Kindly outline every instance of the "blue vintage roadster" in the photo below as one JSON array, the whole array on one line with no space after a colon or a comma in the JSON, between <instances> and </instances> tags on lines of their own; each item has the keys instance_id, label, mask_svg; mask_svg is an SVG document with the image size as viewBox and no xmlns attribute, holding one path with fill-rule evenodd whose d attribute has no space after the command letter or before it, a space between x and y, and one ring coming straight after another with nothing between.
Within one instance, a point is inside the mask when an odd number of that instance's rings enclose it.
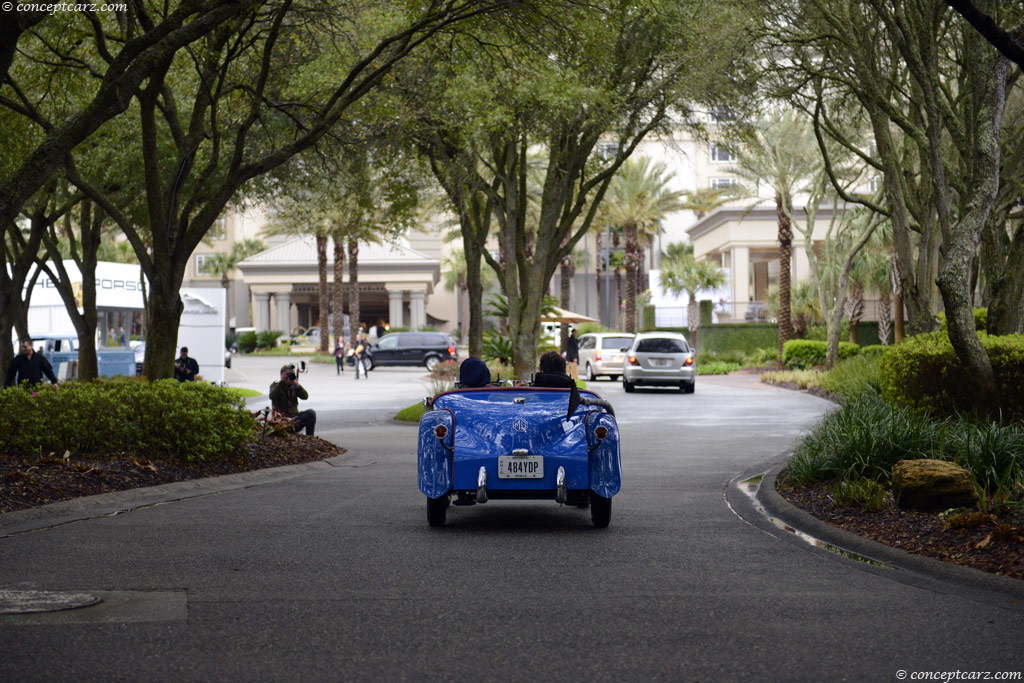
<instances>
[{"instance_id":1,"label":"blue vintage roadster","mask_svg":"<svg viewBox=\"0 0 1024 683\"><path fill-rule=\"evenodd\" d=\"M590 391L522 386L489 387L456 389L427 400L428 408L420 420L418 451L418 484L427 501L427 520L431 526L443 526L449 505L471 505L499 499L551 499L560 503L590 508L593 525L607 528L611 517L611 499L619 490L621 482L618 428L611 405L600 396Z\"/></svg>"}]
</instances>

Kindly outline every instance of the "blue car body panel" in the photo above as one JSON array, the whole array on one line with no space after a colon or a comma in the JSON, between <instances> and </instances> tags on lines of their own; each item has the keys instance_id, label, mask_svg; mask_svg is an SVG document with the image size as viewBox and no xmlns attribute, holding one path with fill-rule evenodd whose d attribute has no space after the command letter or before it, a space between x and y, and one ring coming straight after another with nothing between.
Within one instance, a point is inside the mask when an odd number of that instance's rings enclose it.
<instances>
[{"instance_id":1,"label":"blue car body panel","mask_svg":"<svg viewBox=\"0 0 1024 683\"><path fill-rule=\"evenodd\" d=\"M591 490L608 499L619 491L621 478L618 429L614 417L599 406L580 405L567 421L569 390L523 387L457 390L439 395L433 400L433 408L421 417L419 436L419 487L427 497L436 498L453 491L476 491L480 467L487 468L487 492L499 497L543 497L546 491L555 497L557 468L564 467L566 489L580 491ZM543 477L535 479L502 479L498 477L498 458L524 450L527 454L543 456ZM439 439L434 431L439 424L447 427L446 439ZM595 430L600 426L605 427L607 436L602 440L596 439ZM595 393L583 391L580 396L599 398Z\"/></svg>"}]
</instances>

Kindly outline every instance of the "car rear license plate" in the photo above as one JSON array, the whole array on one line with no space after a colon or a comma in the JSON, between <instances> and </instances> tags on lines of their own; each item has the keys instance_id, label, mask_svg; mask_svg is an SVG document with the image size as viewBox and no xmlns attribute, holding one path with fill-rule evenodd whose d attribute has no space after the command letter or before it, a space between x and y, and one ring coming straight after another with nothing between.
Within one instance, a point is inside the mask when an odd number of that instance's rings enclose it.
<instances>
[{"instance_id":1,"label":"car rear license plate","mask_svg":"<svg viewBox=\"0 0 1024 683\"><path fill-rule=\"evenodd\" d=\"M522 479L529 478L538 479L544 477L543 456L498 456L498 479Z\"/></svg>"},{"instance_id":2,"label":"car rear license plate","mask_svg":"<svg viewBox=\"0 0 1024 683\"><path fill-rule=\"evenodd\" d=\"M654 367L668 367L671 362L669 359L651 359L651 365Z\"/></svg>"}]
</instances>

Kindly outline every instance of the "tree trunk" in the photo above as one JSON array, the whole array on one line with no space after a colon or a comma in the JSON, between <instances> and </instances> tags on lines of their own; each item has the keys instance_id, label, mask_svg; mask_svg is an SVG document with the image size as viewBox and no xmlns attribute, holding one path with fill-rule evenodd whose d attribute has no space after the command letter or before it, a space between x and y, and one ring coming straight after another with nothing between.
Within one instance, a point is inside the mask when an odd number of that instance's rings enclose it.
<instances>
[{"instance_id":1,"label":"tree trunk","mask_svg":"<svg viewBox=\"0 0 1024 683\"><path fill-rule=\"evenodd\" d=\"M345 294L344 273L346 257L343 233L339 230L332 235L333 249L333 321L331 333L332 343L337 343L340 338L343 348L345 343L344 317L345 305Z\"/></svg>"},{"instance_id":2,"label":"tree trunk","mask_svg":"<svg viewBox=\"0 0 1024 683\"><path fill-rule=\"evenodd\" d=\"M349 269L349 289L350 325L349 329L350 343L355 345L356 334L360 328L360 298L358 272L358 263L359 245L358 240L350 237L347 242Z\"/></svg>"},{"instance_id":3,"label":"tree trunk","mask_svg":"<svg viewBox=\"0 0 1024 683\"><path fill-rule=\"evenodd\" d=\"M7 225L0 224L0 229L7 231L0 238L0 253L4 265L0 267L0 372L5 372L14 358L14 350L12 345L6 342L24 314L22 297L25 284L35 264L35 257L41 242L41 231L33 230L25 241L18 227L14 222ZM18 329L19 338L28 336L28 331Z\"/></svg>"},{"instance_id":4,"label":"tree trunk","mask_svg":"<svg viewBox=\"0 0 1024 683\"><path fill-rule=\"evenodd\" d=\"M777 360L782 363L782 351L784 343L792 337L792 330L790 312L792 247L793 235L789 210L791 199L779 193L776 198L778 225L779 257L779 307L778 326L779 330Z\"/></svg>"},{"instance_id":5,"label":"tree trunk","mask_svg":"<svg viewBox=\"0 0 1024 683\"><path fill-rule=\"evenodd\" d=\"M464 319L464 335L468 325L469 356L480 358L483 354L483 325L484 315L483 311L482 256L482 246L475 242L471 243L464 241L464 252L466 259L466 286L469 310L468 321Z\"/></svg>"},{"instance_id":6,"label":"tree trunk","mask_svg":"<svg viewBox=\"0 0 1024 683\"><path fill-rule=\"evenodd\" d=\"M966 186L970 188L965 210L956 225L952 226L952 242L946 245L945 260L937 281L946 311L949 338L966 373L972 398L971 405L984 414L995 416L1000 405L998 389L990 360L978 337L973 316L973 303L969 285L970 265L998 191L1000 155L1000 128L1005 100L1005 87L1009 64L1005 57L998 56L968 28L965 37L965 52L974 66L967 71L967 87L972 109L965 117L969 135L973 143L972 176Z\"/></svg>"},{"instance_id":7,"label":"tree trunk","mask_svg":"<svg viewBox=\"0 0 1024 683\"><path fill-rule=\"evenodd\" d=\"M318 295L320 340L319 353L325 355L329 353L328 346L330 338L330 291L328 286L327 265L327 237L319 234L315 236L318 266Z\"/></svg>"},{"instance_id":8,"label":"tree trunk","mask_svg":"<svg viewBox=\"0 0 1024 683\"><path fill-rule=\"evenodd\" d=\"M696 348L698 344L698 337L700 326L698 302L696 296L696 292L689 292L689 300L687 310L687 320L690 339L689 338L690 345Z\"/></svg>"},{"instance_id":9,"label":"tree trunk","mask_svg":"<svg viewBox=\"0 0 1024 683\"><path fill-rule=\"evenodd\" d=\"M625 257L626 281L625 304L625 332L636 334L636 310L638 263L642 258L639 252L638 227L635 223L629 223L624 226L625 242Z\"/></svg>"},{"instance_id":10,"label":"tree trunk","mask_svg":"<svg viewBox=\"0 0 1024 683\"><path fill-rule=\"evenodd\" d=\"M180 320L184 307L179 291L182 277L174 277L167 267L161 267L159 259L153 259L156 276L150 284L146 312L146 343L144 367L144 377L151 381L173 377L174 359L177 355L176 347Z\"/></svg>"},{"instance_id":11,"label":"tree trunk","mask_svg":"<svg viewBox=\"0 0 1024 683\"><path fill-rule=\"evenodd\" d=\"M885 294L880 297L878 312L878 334L880 344L886 346L890 345L890 336L892 329L892 301L890 295Z\"/></svg>"},{"instance_id":12,"label":"tree trunk","mask_svg":"<svg viewBox=\"0 0 1024 683\"><path fill-rule=\"evenodd\" d=\"M850 288L850 295L846 303L847 314L849 319L849 341L855 344L859 344L859 324L863 316L864 306L863 287L860 283L855 281Z\"/></svg>"},{"instance_id":13,"label":"tree trunk","mask_svg":"<svg viewBox=\"0 0 1024 683\"><path fill-rule=\"evenodd\" d=\"M904 304L902 294L902 279L900 273L900 260L894 250L891 257L892 269L893 313L893 344L901 344L905 337L904 310Z\"/></svg>"},{"instance_id":14,"label":"tree trunk","mask_svg":"<svg viewBox=\"0 0 1024 683\"><path fill-rule=\"evenodd\" d=\"M987 332L994 335L1005 335L1024 332L1024 221L1015 227L1008 249L1002 249L1006 259L995 276L990 279L991 298L988 303ZM984 234L989 235L997 229L990 220Z\"/></svg>"}]
</instances>

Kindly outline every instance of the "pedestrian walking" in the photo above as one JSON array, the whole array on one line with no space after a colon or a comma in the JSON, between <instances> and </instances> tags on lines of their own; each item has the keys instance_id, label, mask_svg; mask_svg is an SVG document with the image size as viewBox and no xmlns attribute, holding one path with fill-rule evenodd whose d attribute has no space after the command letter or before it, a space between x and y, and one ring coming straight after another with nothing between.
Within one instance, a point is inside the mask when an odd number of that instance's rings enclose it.
<instances>
[{"instance_id":1,"label":"pedestrian walking","mask_svg":"<svg viewBox=\"0 0 1024 683\"><path fill-rule=\"evenodd\" d=\"M342 337L338 337L336 343L334 354L336 361L336 374L339 375L344 373L345 356L344 351L344 343Z\"/></svg>"},{"instance_id":2,"label":"pedestrian walking","mask_svg":"<svg viewBox=\"0 0 1024 683\"><path fill-rule=\"evenodd\" d=\"M195 359L188 356L188 347L181 347L179 357L175 362L174 378L181 382L194 381L199 372L199 367L198 363Z\"/></svg>"},{"instance_id":3,"label":"pedestrian walking","mask_svg":"<svg viewBox=\"0 0 1024 683\"><path fill-rule=\"evenodd\" d=\"M365 359L368 353L367 349L368 343L361 330L357 335L353 352L355 368L355 379L360 379L360 369L365 380L368 379L368 374Z\"/></svg>"},{"instance_id":4,"label":"pedestrian walking","mask_svg":"<svg viewBox=\"0 0 1024 683\"><path fill-rule=\"evenodd\" d=\"M58 383L50 364L43 354L34 351L32 339L21 339L20 344L21 351L12 361L7 371L4 387L15 386L25 381L31 387L42 383L44 374L55 387Z\"/></svg>"}]
</instances>

